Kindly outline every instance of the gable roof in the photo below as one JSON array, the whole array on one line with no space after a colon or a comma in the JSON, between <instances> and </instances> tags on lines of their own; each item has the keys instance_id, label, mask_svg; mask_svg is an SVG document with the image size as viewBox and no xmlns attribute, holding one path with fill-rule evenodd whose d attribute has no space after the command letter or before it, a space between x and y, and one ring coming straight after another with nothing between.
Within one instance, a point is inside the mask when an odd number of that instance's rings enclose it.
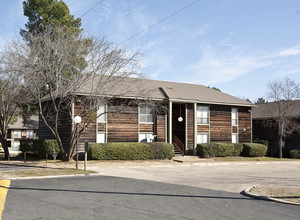
<instances>
[{"instance_id":1,"label":"gable roof","mask_svg":"<svg viewBox=\"0 0 300 220\"><path fill-rule=\"evenodd\" d=\"M185 83L174 82L155 80L140 78L118 77L111 77L102 75L85 81L79 88L76 93L79 95L90 95L94 88L99 82L104 82L101 87L101 96L110 96L124 98L138 98L143 99L166 100L177 102L195 103L212 104L218 104L253 107L253 104L249 102L205 86L201 85ZM46 95L43 99L47 99Z\"/></svg>"},{"instance_id":2,"label":"gable roof","mask_svg":"<svg viewBox=\"0 0 300 220\"><path fill-rule=\"evenodd\" d=\"M31 116L29 120L29 124L24 126L23 122L23 118L19 116L18 117L17 121L13 124L9 124L9 129L38 129L38 116Z\"/></svg>"},{"instance_id":3,"label":"gable roof","mask_svg":"<svg viewBox=\"0 0 300 220\"><path fill-rule=\"evenodd\" d=\"M252 118L255 119L264 119L273 118L277 116L278 114L278 102L273 102L269 103L257 104L257 108L253 108L252 113ZM288 112L287 116L290 117L299 117L300 115L300 100L291 101L293 102L293 104Z\"/></svg>"}]
</instances>

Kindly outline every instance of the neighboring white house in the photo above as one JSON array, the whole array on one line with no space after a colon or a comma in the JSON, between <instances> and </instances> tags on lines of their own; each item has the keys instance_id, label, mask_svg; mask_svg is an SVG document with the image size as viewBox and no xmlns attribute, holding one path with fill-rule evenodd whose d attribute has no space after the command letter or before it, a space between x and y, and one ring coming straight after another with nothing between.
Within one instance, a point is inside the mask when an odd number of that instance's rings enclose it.
<instances>
[{"instance_id":1,"label":"neighboring white house","mask_svg":"<svg viewBox=\"0 0 300 220\"><path fill-rule=\"evenodd\" d=\"M20 144L20 140L23 139L37 139L38 135L38 116L32 116L29 121L28 125L24 125L22 117L18 117L18 118L17 122L12 125L9 125L7 141L8 141L9 150L12 151L19 151Z\"/></svg>"}]
</instances>

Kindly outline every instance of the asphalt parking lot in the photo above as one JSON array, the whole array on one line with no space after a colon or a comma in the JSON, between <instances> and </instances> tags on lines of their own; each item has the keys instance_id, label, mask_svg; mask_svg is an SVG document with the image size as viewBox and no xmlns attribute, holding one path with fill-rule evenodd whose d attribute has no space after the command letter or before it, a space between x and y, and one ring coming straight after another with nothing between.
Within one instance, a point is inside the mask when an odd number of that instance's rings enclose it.
<instances>
[{"instance_id":1,"label":"asphalt parking lot","mask_svg":"<svg viewBox=\"0 0 300 220\"><path fill-rule=\"evenodd\" d=\"M274 161L258 162L253 161L249 162L219 162L214 163L192 162L185 162L171 165L161 164L157 164L145 166L140 165L124 166L120 166L101 168L101 166L90 166L89 169L99 172L102 175L109 176L124 177L144 180L148 180L167 183L198 187L224 191L238 193L248 187L255 185L268 185L291 186L299 186L300 180L300 162L292 162L286 161L278 162Z\"/></svg>"}]
</instances>

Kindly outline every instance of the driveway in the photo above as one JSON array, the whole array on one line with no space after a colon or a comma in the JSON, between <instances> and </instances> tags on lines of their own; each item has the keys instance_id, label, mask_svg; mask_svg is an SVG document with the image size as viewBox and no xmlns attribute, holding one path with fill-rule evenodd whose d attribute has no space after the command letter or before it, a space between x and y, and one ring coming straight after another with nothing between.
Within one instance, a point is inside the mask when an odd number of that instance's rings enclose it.
<instances>
[{"instance_id":1,"label":"driveway","mask_svg":"<svg viewBox=\"0 0 300 220\"><path fill-rule=\"evenodd\" d=\"M252 185L270 185L293 186L299 186L300 178L300 162L291 161L285 161L279 162L275 161L265 162L219 162L209 163L193 161L189 161L189 159L185 159L182 163L163 164L155 163L146 165L133 163L130 165L123 164L107 167L91 165L87 168L96 171L103 175L107 176L124 177L144 180L148 180L167 183L198 187L237 193Z\"/></svg>"}]
</instances>

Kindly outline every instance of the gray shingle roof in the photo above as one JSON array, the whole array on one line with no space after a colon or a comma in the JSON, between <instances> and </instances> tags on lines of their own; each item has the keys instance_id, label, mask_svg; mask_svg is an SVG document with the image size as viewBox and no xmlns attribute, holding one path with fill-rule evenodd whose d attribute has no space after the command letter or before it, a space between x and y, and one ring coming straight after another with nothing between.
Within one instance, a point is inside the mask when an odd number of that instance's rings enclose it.
<instances>
[{"instance_id":1,"label":"gray shingle roof","mask_svg":"<svg viewBox=\"0 0 300 220\"><path fill-rule=\"evenodd\" d=\"M272 103L257 104L257 108L253 108L252 114L252 118L255 119L262 119L273 118L277 116L278 114L278 103L274 102L270 102ZM288 112L287 116L292 117L299 117L300 115L300 100L295 100L297 101L293 101L293 105L292 106Z\"/></svg>"},{"instance_id":2,"label":"gray shingle roof","mask_svg":"<svg viewBox=\"0 0 300 220\"><path fill-rule=\"evenodd\" d=\"M251 107L254 105L249 102L207 87L202 85L183 83L164 81L155 80L140 78L128 78L123 77L115 78L102 75L98 77L88 80L81 85L77 92L78 95L100 94L103 96L113 96L125 98L133 98L152 99L191 102L195 103L220 104L228 105L247 106ZM101 83L101 88L97 88L99 81L103 81L105 83ZM94 91L98 89L102 91ZM44 97L45 101L48 97Z\"/></svg>"},{"instance_id":3,"label":"gray shingle roof","mask_svg":"<svg viewBox=\"0 0 300 220\"><path fill-rule=\"evenodd\" d=\"M11 125L10 123L9 128L10 129L38 129L38 116L31 116L29 122L29 124L25 126L24 126L22 117L18 117L17 122Z\"/></svg>"}]
</instances>

